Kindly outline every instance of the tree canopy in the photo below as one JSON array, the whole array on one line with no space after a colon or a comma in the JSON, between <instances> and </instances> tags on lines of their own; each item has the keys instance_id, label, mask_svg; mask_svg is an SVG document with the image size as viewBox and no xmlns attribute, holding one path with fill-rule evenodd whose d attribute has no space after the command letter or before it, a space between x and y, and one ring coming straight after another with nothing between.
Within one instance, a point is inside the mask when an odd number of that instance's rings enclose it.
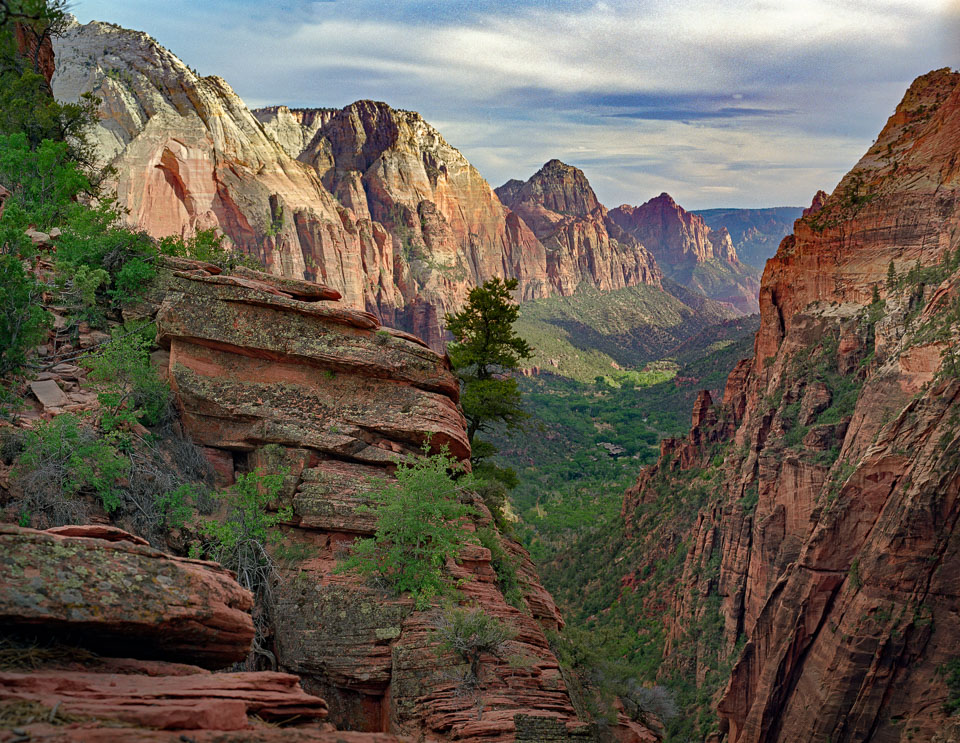
<instances>
[{"instance_id":1,"label":"tree canopy","mask_svg":"<svg viewBox=\"0 0 960 743\"><path fill-rule=\"evenodd\" d=\"M514 428L528 416L523 410L517 380L509 374L519 368L520 361L532 357L532 350L528 343L518 336L513 327L520 310L509 294L517 288L517 279L502 280L496 276L470 291L467 303L459 312L445 316L446 326L456 340L447 348L451 361L460 378L462 387L461 403L468 422L468 433L475 461L495 452L491 444L476 440L476 434L497 425Z\"/></svg>"}]
</instances>

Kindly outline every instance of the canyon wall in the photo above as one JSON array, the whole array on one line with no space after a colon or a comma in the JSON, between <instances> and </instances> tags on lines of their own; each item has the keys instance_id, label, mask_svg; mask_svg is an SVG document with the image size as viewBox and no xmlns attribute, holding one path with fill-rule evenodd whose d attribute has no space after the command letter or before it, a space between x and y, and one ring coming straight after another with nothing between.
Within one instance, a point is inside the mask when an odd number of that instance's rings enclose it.
<instances>
[{"instance_id":1,"label":"canyon wall","mask_svg":"<svg viewBox=\"0 0 960 743\"><path fill-rule=\"evenodd\" d=\"M730 304L740 312L748 314L757 312L758 270L740 262L726 228L712 230L701 217L682 208L666 193L638 207L622 206L609 210L600 203L581 170L552 159L526 181L512 180L495 190L501 200L527 223L547 250L548 274L567 294L586 276L598 277L596 285L602 289L615 289L641 282L658 285L666 277L706 297Z\"/></svg>"},{"instance_id":2,"label":"canyon wall","mask_svg":"<svg viewBox=\"0 0 960 743\"><path fill-rule=\"evenodd\" d=\"M626 234L643 243L655 257L665 274L670 278L710 298L731 303L746 314L757 312L758 270L740 262L727 228L711 229L701 216L685 210L677 204L669 194L663 194L637 207L622 205L610 211L608 218Z\"/></svg>"},{"instance_id":3,"label":"canyon wall","mask_svg":"<svg viewBox=\"0 0 960 743\"><path fill-rule=\"evenodd\" d=\"M572 292L581 284L600 287L657 282L655 269L642 257L627 268L604 257L549 262L546 249L520 217L505 207L475 168L416 112L394 110L382 102L359 101L342 110L272 107L251 113L222 77L201 77L147 35L98 22L73 26L55 42L56 70L52 85L57 98L71 102L87 91L100 98L99 123L94 133L103 161L114 166L118 201L128 212L128 223L155 236L192 234L199 229L219 229L238 248L257 257L273 274L319 280L341 292L346 304L372 312L386 324L412 331L440 349L444 313L460 308L470 288L494 276L518 278L518 300Z\"/></svg>"},{"instance_id":4,"label":"canyon wall","mask_svg":"<svg viewBox=\"0 0 960 743\"><path fill-rule=\"evenodd\" d=\"M644 284L659 287L662 272L689 288L748 312L756 311L756 270L739 263L729 237L672 203L657 211L658 199L627 213L625 206L608 214L579 170L552 160L525 184L513 181L495 192L472 165L416 112L396 110L384 103L364 100L341 109L292 109L281 105L250 111L225 80L216 76L202 77L145 34L102 23L75 24L55 40L56 68L51 85L58 100L75 101L86 92L99 98L99 121L93 133L102 162L114 168L113 188L130 225L156 236L190 236L202 229L217 229L237 248L256 257L273 274L319 281L339 291L347 305L373 313L385 324L415 333L436 349L444 347L443 317L463 305L470 288L494 276L518 279L517 300L524 301L556 295L569 296L582 287L609 290Z\"/></svg>"},{"instance_id":5,"label":"canyon wall","mask_svg":"<svg viewBox=\"0 0 960 743\"><path fill-rule=\"evenodd\" d=\"M659 286L661 275L653 256L637 241L622 233L608 218L606 208L600 204L582 171L552 159L526 182L510 181L497 189L498 197L529 225L546 250L548 275L563 295L569 295L583 282L596 276L596 286L603 290L617 289L642 283Z\"/></svg>"},{"instance_id":6,"label":"canyon wall","mask_svg":"<svg viewBox=\"0 0 960 743\"><path fill-rule=\"evenodd\" d=\"M721 405L702 394L687 439L663 441L660 462L644 471L625 499L623 514L639 553L680 557L679 591L656 589L644 599L646 608L660 607L666 617L661 676L694 679L703 705L720 711L715 736L736 743L930 740L947 726L945 669L957 656L960 557L957 535L960 487L960 387L956 354L960 298L960 74L940 69L915 81L869 151L829 196L819 196L767 264L760 293L761 324L753 358L742 361L730 376ZM699 509L688 519L665 524L661 513L681 502ZM632 592L644 584L643 556L623 589Z\"/></svg>"}]
</instances>

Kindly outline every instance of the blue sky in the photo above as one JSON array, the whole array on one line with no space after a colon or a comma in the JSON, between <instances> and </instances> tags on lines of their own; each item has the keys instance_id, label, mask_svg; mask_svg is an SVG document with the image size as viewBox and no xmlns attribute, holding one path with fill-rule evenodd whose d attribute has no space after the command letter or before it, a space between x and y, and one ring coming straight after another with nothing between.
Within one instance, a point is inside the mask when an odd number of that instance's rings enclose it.
<instances>
[{"instance_id":1,"label":"blue sky","mask_svg":"<svg viewBox=\"0 0 960 743\"><path fill-rule=\"evenodd\" d=\"M80 21L105 20L149 33L201 73L222 75L251 107L280 103L295 106L343 106L363 97L384 100L398 108L418 110L496 186L513 177L525 179L553 156L584 170L604 204L639 203L667 190L685 207L805 205L819 187L829 191L866 150L914 77L939 67L960 68L960 0L635 0L622 2L451 0L278 0L74 0L72 10Z\"/></svg>"}]
</instances>

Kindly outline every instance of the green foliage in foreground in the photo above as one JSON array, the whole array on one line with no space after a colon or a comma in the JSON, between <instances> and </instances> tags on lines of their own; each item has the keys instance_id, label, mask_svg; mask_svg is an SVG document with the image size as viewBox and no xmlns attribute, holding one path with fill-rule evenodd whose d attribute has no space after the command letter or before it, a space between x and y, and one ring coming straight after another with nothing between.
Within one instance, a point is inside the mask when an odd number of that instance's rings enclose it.
<instances>
[{"instance_id":1,"label":"green foliage in foreground","mask_svg":"<svg viewBox=\"0 0 960 743\"><path fill-rule=\"evenodd\" d=\"M430 457L428 442L424 447L424 456L410 458L397 464L396 481L384 481L368 495L375 505L378 526L375 537L355 540L351 555L338 565L338 571L355 570L364 576L381 578L397 595L410 592L418 609L424 609L436 598L450 593L454 587L444 569L448 559L456 559L464 545L475 540L463 528L463 520L473 515L476 510L461 501L461 497L474 486L472 475L462 474L464 467L445 450Z\"/></svg>"},{"instance_id":2,"label":"green foliage in foreground","mask_svg":"<svg viewBox=\"0 0 960 743\"><path fill-rule=\"evenodd\" d=\"M16 473L21 477L40 471L49 471L59 490L57 496L67 499L74 499L85 490L96 494L107 513L120 508L120 482L129 472L129 462L117 448L115 438L100 437L92 427L84 426L75 414L63 413L27 432L22 443L23 451L18 460Z\"/></svg>"},{"instance_id":3,"label":"green foliage in foreground","mask_svg":"<svg viewBox=\"0 0 960 743\"><path fill-rule=\"evenodd\" d=\"M266 548L274 538L273 527L281 521L290 519L292 513L289 507L274 513L268 511L270 504L276 500L282 486L285 472L267 473L258 468L253 472L238 475L235 484L228 490L217 495L228 504L226 518L206 521L200 525L200 531L205 540L202 549L203 554L237 573L239 583L256 594L262 586L262 573L272 564Z\"/></svg>"},{"instance_id":4,"label":"green foliage in foreground","mask_svg":"<svg viewBox=\"0 0 960 743\"><path fill-rule=\"evenodd\" d=\"M100 388L98 396L101 407L101 423L106 430L113 430L126 423L140 422L148 426L156 425L172 417L172 405L170 389L152 367L149 356L153 341L154 329L153 324L137 329L123 329L116 331L111 341L94 354L84 358L83 363L90 370L88 378Z\"/></svg>"},{"instance_id":5,"label":"green foliage in foreground","mask_svg":"<svg viewBox=\"0 0 960 743\"><path fill-rule=\"evenodd\" d=\"M18 256L0 255L0 376L4 376L20 368L26 360L26 352L40 342L51 323L51 317L39 304L41 289L33 277L25 272Z\"/></svg>"},{"instance_id":6,"label":"green foliage in foreground","mask_svg":"<svg viewBox=\"0 0 960 743\"><path fill-rule=\"evenodd\" d=\"M226 244L224 236L212 230L200 230L194 235L186 239L179 236L170 236L162 238L157 245L160 254L197 260L213 264L228 272L239 266L259 270L263 269L262 264L254 257L238 251Z\"/></svg>"},{"instance_id":7,"label":"green foliage in foreground","mask_svg":"<svg viewBox=\"0 0 960 743\"><path fill-rule=\"evenodd\" d=\"M507 643L516 636L516 630L479 608L465 609L453 608L441 613L435 622L435 637L439 642L437 649L440 653L451 652L462 662L468 665L468 669L462 681L462 685L469 688L479 686L482 682L482 655L489 654L499 658L503 657Z\"/></svg>"}]
</instances>

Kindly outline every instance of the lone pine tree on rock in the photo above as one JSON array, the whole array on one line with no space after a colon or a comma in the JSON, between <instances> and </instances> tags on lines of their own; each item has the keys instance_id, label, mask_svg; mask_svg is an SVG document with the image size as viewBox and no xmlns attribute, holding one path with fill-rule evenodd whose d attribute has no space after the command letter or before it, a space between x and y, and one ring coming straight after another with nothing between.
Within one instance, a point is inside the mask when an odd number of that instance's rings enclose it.
<instances>
[{"instance_id":1,"label":"lone pine tree on rock","mask_svg":"<svg viewBox=\"0 0 960 743\"><path fill-rule=\"evenodd\" d=\"M532 357L532 350L528 343L518 336L513 327L520 310L509 294L519 284L515 278L505 280L495 277L470 291L467 304L458 312L445 317L446 327L456 339L448 348L451 361L461 381L462 390L461 401L468 424L468 434L475 461L495 452L491 444L477 440L476 434L500 423L515 429L527 416L521 405L521 396L516 379L508 374L519 368L520 361Z\"/></svg>"}]
</instances>

